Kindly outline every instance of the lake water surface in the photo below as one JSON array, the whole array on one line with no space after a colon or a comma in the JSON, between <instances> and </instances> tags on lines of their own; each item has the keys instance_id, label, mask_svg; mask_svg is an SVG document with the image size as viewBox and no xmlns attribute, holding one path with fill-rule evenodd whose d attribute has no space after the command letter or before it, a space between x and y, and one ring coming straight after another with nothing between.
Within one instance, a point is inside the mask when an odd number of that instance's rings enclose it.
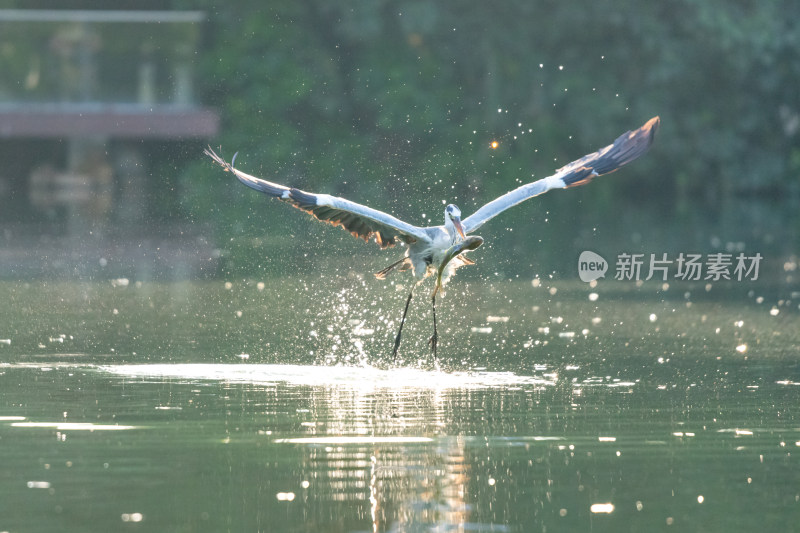
<instances>
[{"instance_id":1,"label":"lake water surface","mask_svg":"<svg viewBox=\"0 0 800 533\"><path fill-rule=\"evenodd\" d=\"M455 281L437 307L440 330L439 362L432 361L426 345L431 332L429 302L422 290L412 305L398 362L389 357L407 286L378 292L367 279L264 280L157 283L127 281L0 283L0 402L0 531L345 531L800 531L800 363L797 294L786 288L725 285L600 284Z\"/></svg>"}]
</instances>

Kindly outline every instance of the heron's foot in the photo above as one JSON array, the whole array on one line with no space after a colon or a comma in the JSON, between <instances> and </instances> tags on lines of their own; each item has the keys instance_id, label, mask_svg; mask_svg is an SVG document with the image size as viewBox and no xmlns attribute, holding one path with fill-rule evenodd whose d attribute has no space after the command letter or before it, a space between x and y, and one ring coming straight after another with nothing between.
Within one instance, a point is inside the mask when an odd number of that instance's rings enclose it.
<instances>
[{"instance_id":1,"label":"heron's foot","mask_svg":"<svg viewBox=\"0 0 800 533\"><path fill-rule=\"evenodd\" d=\"M437 355L438 334L435 330L434 333L431 337L428 342L429 346L430 346L434 356L435 359Z\"/></svg>"}]
</instances>

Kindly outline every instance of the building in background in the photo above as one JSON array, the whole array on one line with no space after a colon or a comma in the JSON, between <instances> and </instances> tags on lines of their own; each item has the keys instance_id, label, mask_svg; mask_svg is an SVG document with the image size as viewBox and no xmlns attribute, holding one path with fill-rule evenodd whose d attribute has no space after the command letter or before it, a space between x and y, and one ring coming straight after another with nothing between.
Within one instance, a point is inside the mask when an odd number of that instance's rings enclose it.
<instances>
[{"instance_id":1,"label":"building in background","mask_svg":"<svg viewBox=\"0 0 800 533\"><path fill-rule=\"evenodd\" d=\"M0 155L3 161L0 171L0 276L13 277L42 273L129 275L146 276L177 269L176 275L192 274L213 262L211 246L187 227L154 221L179 191L168 185L170 178L158 175L153 163L161 155L215 136L220 120L215 111L199 106L194 93L193 77L204 13L188 11L0 10Z\"/></svg>"}]
</instances>

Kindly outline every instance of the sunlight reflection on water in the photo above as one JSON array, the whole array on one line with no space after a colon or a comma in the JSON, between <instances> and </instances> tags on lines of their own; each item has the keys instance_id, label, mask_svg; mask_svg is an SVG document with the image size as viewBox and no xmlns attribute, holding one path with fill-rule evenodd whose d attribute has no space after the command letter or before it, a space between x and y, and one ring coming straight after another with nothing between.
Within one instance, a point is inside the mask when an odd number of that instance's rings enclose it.
<instances>
[{"instance_id":1,"label":"sunlight reflection on water","mask_svg":"<svg viewBox=\"0 0 800 533\"><path fill-rule=\"evenodd\" d=\"M54 429L60 431L65 431L69 430L74 431L118 431L136 429L136 426L109 424L77 423L63 422L14 422L10 426L20 428L39 428Z\"/></svg>"},{"instance_id":2,"label":"sunlight reflection on water","mask_svg":"<svg viewBox=\"0 0 800 533\"><path fill-rule=\"evenodd\" d=\"M285 383L290 385L311 386L334 386L355 389L430 389L434 390L451 389L480 389L515 386L545 387L555 385L554 381L545 376L532 376L518 375L511 372L467 371L449 372L408 368L383 369L369 366L325 366L258 364L247 365L239 364L148 364L142 365L116 365L98 367L101 371L131 377L188 380L213 380L257 384Z\"/></svg>"},{"instance_id":3,"label":"sunlight reflection on water","mask_svg":"<svg viewBox=\"0 0 800 533\"><path fill-rule=\"evenodd\" d=\"M696 525L732 530L751 515L716 509L723 497L734 501L728 509L771 505L781 514L797 511L796 457L800 435L785 406L796 405L796 382L789 366L766 372L714 362L711 368L673 356L671 363L657 366L659 374L640 364L594 365L580 360L558 365L544 359L512 372L494 372L479 365L458 373L427 369L263 364L79 364L55 361L0 363L0 391L7 395L0 413L0 436L10 473L4 493L25 515L12 525L56 521L58 514L38 513L38 497L71 513L108 518L102 530L113 530L121 522L143 522L152 530L175 530L175 501L212 530L302 530L327 531L617 531L635 523L637 530L659 531L668 525L690 531ZM116 497L121 486L133 487L132 498L123 501ZM74 500L74 491L85 491L87 500ZM688 377L679 380L670 370L676 367ZM731 387L722 378L730 373L737 376ZM780 514L774 523L787 525Z\"/></svg>"}]
</instances>

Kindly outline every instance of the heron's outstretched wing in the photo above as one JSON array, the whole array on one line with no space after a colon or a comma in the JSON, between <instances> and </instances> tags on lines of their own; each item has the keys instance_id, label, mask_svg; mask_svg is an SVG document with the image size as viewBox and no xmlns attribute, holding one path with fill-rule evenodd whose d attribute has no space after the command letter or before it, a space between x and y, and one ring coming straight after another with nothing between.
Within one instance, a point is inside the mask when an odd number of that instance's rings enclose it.
<instances>
[{"instance_id":1,"label":"heron's outstretched wing","mask_svg":"<svg viewBox=\"0 0 800 533\"><path fill-rule=\"evenodd\" d=\"M401 241L407 244L431 240L423 229L404 222L388 214L342 198L321 194L315 194L273 183L253 176L234 168L235 155L230 164L210 149L203 151L227 171L231 171L244 185L286 202L312 215L318 219L336 226L341 226L355 236L368 241L372 236L381 248L391 247Z\"/></svg>"},{"instance_id":2,"label":"heron's outstretched wing","mask_svg":"<svg viewBox=\"0 0 800 533\"><path fill-rule=\"evenodd\" d=\"M612 144L585 156L557 170L554 175L522 186L490 202L462 221L465 232L470 233L501 212L526 200L555 188L565 188L583 185L595 177L612 172L643 155L650 147L660 123L659 117L654 117L637 130L626 132L615 140Z\"/></svg>"}]
</instances>

